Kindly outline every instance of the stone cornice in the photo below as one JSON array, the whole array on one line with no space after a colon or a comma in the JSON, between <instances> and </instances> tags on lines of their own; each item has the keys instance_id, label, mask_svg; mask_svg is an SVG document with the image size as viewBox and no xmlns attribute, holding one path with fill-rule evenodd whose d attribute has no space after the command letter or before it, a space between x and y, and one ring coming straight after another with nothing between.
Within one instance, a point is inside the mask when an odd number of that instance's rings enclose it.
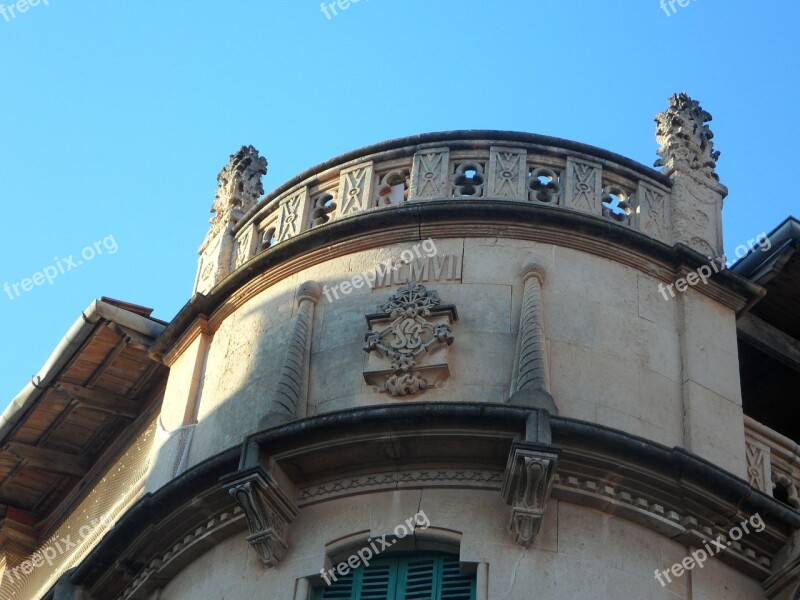
<instances>
[{"instance_id":1,"label":"stone cornice","mask_svg":"<svg viewBox=\"0 0 800 600\"><path fill-rule=\"evenodd\" d=\"M671 283L682 274L707 263L707 258L681 243L672 247L622 225L570 210L517 202L496 202L489 199L408 204L378 211L359 213L302 233L257 255L228 276L207 295L197 294L184 306L150 350L151 357L162 359L177 345L185 345L184 337L199 317L207 318L211 332L230 314L249 299L283 279L311 266L356 252L429 238L440 239L459 237L499 237L549 243L579 250L636 268L665 283ZM708 284L695 289L738 312L745 310L763 295L763 289L730 271L723 270L711 277Z\"/></svg>"},{"instance_id":2,"label":"stone cornice","mask_svg":"<svg viewBox=\"0 0 800 600\"><path fill-rule=\"evenodd\" d=\"M156 582L162 583L217 541L245 529L244 517L220 483L227 475L254 465L280 469L277 479L290 479L300 510L308 504L333 498L387 489L427 487L450 487L499 490L504 465L514 440L524 439L529 410L507 405L464 403L412 403L346 410L297 421L249 436L243 443L195 467L137 503L68 578L72 583L97 593L97 597L127 597L125 589L143 592ZM551 416L553 446L561 449L553 491L554 498L601 510L635 522L685 544L698 545L757 513L764 519L766 530L741 539L719 557L761 581L770 574L770 563L800 524L800 513L751 488L746 482L679 448L668 448L635 436L590 423Z\"/></svg>"}]
</instances>

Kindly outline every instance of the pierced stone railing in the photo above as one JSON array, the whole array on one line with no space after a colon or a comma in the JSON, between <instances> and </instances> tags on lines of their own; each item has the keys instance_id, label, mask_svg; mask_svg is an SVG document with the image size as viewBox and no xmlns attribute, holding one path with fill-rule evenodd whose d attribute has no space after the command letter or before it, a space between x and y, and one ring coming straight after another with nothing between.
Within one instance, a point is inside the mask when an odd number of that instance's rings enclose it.
<instances>
[{"instance_id":1,"label":"pierced stone railing","mask_svg":"<svg viewBox=\"0 0 800 600\"><path fill-rule=\"evenodd\" d=\"M748 480L753 487L769 495L779 498L794 508L800 510L800 445L749 417L745 416L745 436Z\"/></svg>"},{"instance_id":2,"label":"pierced stone railing","mask_svg":"<svg viewBox=\"0 0 800 600\"><path fill-rule=\"evenodd\" d=\"M359 157L345 156L339 164L328 163L297 178L269 195L245 215L234 228L235 240L230 271L235 269L260 252L309 230L358 213L417 202L474 199L529 203L575 211L610 220L669 244L674 242L669 221L670 180L658 172L608 152L573 142L524 134L504 134L498 139L464 139L461 131L441 135L441 139L419 143L419 138L409 138L409 144L387 143L368 149Z\"/></svg>"}]
</instances>

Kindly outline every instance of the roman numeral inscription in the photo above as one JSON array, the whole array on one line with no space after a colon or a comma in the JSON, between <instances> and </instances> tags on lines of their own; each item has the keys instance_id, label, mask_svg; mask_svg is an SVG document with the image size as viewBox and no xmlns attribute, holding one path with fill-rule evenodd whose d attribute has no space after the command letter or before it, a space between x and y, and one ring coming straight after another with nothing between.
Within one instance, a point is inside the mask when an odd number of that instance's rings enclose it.
<instances>
[{"instance_id":1,"label":"roman numeral inscription","mask_svg":"<svg viewBox=\"0 0 800 600\"><path fill-rule=\"evenodd\" d=\"M379 288L433 281L461 281L462 261L462 255L448 254L428 257L424 256L406 264L398 264L396 269L386 268L377 268L374 288Z\"/></svg>"}]
</instances>

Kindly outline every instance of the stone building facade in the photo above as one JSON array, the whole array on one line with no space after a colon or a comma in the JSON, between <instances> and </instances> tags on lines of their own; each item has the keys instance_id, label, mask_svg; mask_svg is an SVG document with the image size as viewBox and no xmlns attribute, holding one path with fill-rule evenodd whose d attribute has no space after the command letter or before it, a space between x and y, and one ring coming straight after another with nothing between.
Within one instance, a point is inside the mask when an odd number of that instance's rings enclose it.
<instances>
[{"instance_id":1,"label":"stone building facade","mask_svg":"<svg viewBox=\"0 0 800 600\"><path fill-rule=\"evenodd\" d=\"M791 219L756 244L733 270L713 266L722 251L722 204L727 191L718 179L708 112L680 93L657 118L660 171L585 144L535 135L496 131L454 131L400 139L353 151L306 171L262 198L267 161L251 146L240 149L221 173L209 232L201 247L194 295L170 323L159 322L142 307L102 298L85 314L31 387L24 389L0 421L3 578L4 597L102 600L404 598L483 600L545 598L800 599L800 457L792 405L800 376L800 333L786 306L797 300L797 222ZM750 367L775 375L766 412Z\"/></svg>"}]
</instances>

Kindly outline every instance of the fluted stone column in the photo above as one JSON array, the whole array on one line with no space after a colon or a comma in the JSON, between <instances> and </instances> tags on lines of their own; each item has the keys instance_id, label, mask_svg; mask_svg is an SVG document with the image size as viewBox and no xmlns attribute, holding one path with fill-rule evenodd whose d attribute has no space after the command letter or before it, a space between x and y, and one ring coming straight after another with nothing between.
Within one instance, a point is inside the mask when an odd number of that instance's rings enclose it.
<instances>
[{"instance_id":1,"label":"fluted stone column","mask_svg":"<svg viewBox=\"0 0 800 600\"><path fill-rule=\"evenodd\" d=\"M549 391L546 369L545 355L546 351L543 319L542 286L544 279L544 270L537 260L531 256L523 265L521 273L524 289L511 392L509 404L544 409L553 414L558 412L554 401Z\"/></svg>"},{"instance_id":2,"label":"fluted stone column","mask_svg":"<svg viewBox=\"0 0 800 600\"><path fill-rule=\"evenodd\" d=\"M279 376L274 404L270 411L270 419L288 421L303 418L306 413L308 381L312 332L315 306L321 296L321 287L314 281L307 281L299 287L296 296L297 310L286 356Z\"/></svg>"}]
</instances>

